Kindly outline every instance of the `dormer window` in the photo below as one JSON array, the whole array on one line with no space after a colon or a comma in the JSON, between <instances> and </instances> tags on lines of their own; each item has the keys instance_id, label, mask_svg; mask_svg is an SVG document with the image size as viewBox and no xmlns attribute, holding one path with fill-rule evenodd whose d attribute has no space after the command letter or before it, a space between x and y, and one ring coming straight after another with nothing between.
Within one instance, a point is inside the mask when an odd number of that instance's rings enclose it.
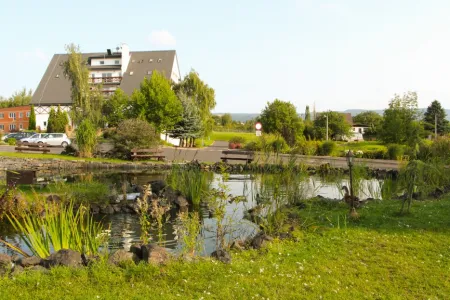
<instances>
[{"instance_id":1,"label":"dormer window","mask_svg":"<svg viewBox=\"0 0 450 300\"><path fill-rule=\"evenodd\" d=\"M115 64L118 65L120 64L120 61L119 60L115 60Z\"/></svg>"},{"instance_id":2,"label":"dormer window","mask_svg":"<svg viewBox=\"0 0 450 300\"><path fill-rule=\"evenodd\" d=\"M104 65L105 63L103 60L99 62L101 64L99 65Z\"/></svg>"}]
</instances>

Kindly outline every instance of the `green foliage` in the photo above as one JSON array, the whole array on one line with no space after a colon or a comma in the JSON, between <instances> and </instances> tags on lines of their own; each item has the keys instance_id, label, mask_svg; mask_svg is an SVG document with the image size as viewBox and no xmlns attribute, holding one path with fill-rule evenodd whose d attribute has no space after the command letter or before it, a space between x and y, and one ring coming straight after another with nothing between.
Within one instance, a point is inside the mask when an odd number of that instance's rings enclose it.
<instances>
[{"instance_id":1,"label":"green foliage","mask_svg":"<svg viewBox=\"0 0 450 300\"><path fill-rule=\"evenodd\" d=\"M420 138L423 129L419 121L419 115L417 95L415 92L409 92L401 96L397 95L390 101L389 106L384 112L384 116L379 133L380 139L385 143L407 144L413 146L420 142Z\"/></svg>"},{"instance_id":2,"label":"green foliage","mask_svg":"<svg viewBox=\"0 0 450 300\"><path fill-rule=\"evenodd\" d=\"M29 105L31 101L32 97L32 93L33 94L31 89L27 90L24 86L21 90L14 92L12 96L7 99L2 99L2 97L0 97L0 108L4 108L22 106Z\"/></svg>"},{"instance_id":3,"label":"green foliage","mask_svg":"<svg viewBox=\"0 0 450 300\"><path fill-rule=\"evenodd\" d=\"M69 124L69 121L67 113L62 111L60 106L59 104L55 113L55 111L53 107L51 109L47 125L47 132L60 133L64 133L67 125Z\"/></svg>"},{"instance_id":4,"label":"green foliage","mask_svg":"<svg viewBox=\"0 0 450 300\"><path fill-rule=\"evenodd\" d=\"M267 105L261 113L260 120L263 126L263 132L271 133L282 136L289 146L293 146L303 135L303 131L304 127L301 119L297 114L295 106L291 103L276 99L271 103L267 103Z\"/></svg>"},{"instance_id":5,"label":"green foliage","mask_svg":"<svg viewBox=\"0 0 450 300\"><path fill-rule=\"evenodd\" d=\"M146 120L154 126L158 132L167 132L173 129L175 125L182 120L183 106L172 89L169 80L162 74L155 70L150 78L145 77L140 86L140 90L135 90L132 95L132 99L134 107L134 112L136 117Z\"/></svg>"},{"instance_id":6,"label":"green foliage","mask_svg":"<svg viewBox=\"0 0 450 300\"><path fill-rule=\"evenodd\" d=\"M396 144L389 144L387 150L387 155L388 159L393 160L401 160L404 153L404 148L402 145Z\"/></svg>"},{"instance_id":7,"label":"green foliage","mask_svg":"<svg viewBox=\"0 0 450 300\"><path fill-rule=\"evenodd\" d=\"M228 142L230 143L239 144L244 144L246 140L244 137L240 136L232 136L234 137L230 138Z\"/></svg>"},{"instance_id":8,"label":"green foliage","mask_svg":"<svg viewBox=\"0 0 450 300\"><path fill-rule=\"evenodd\" d=\"M337 147L336 143L333 141L325 141L321 143L318 148L318 154L322 156L330 156L336 151Z\"/></svg>"},{"instance_id":9,"label":"green foliage","mask_svg":"<svg viewBox=\"0 0 450 300\"><path fill-rule=\"evenodd\" d=\"M332 111L328 111L323 113L317 114L315 121L314 119L314 124L315 138L324 140L326 137L327 115L328 117L328 132L329 136L328 137L333 139L339 136L344 137L349 136L351 127L344 118L344 114L337 112Z\"/></svg>"},{"instance_id":10,"label":"green foliage","mask_svg":"<svg viewBox=\"0 0 450 300\"><path fill-rule=\"evenodd\" d=\"M221 125L227 128L230 127L233 121L231 115L232 114L227 113L223 115L222 115L220 119L220 121Z\"/></svg>"},{"instance_id":11,"label":"green foliage","mask_svg":"<svg viewBox=\"0 0 450 300\"><path fill-rule=\"evenodd\" d=\"M17 142L15 138L7 138L6 141L7 144L10 145L16 145L16 141Z\"/></svg>"},{"instance_id":12,"label":"green foliage","mask_svg":"<svg viewBox=\"0 0 450 300\"><path fill-rule=\"evenodd\" d=\"M108 100L104 102L102 108L102 112L109 127L115 127L122 121L128 118L131 114L130 110L131 102L128 96L121 88L117 88L114 93Z\"/></svg>"},{"instance_id":13,"label":"green foliage","mask_svg":"<svg viewBox=\"0 0 450 300\"><path fill-rule=\"evenodd\" d=\"M307 140L300 142L293 151L293 153L301 155L317 155L320 143L321 142L315 141L310 141Z\"/></svg>"},{"instance_id":14,"label":"green foliage","mask_svg":"<svg viewBox=\"0 0 450 300\"><path fill-rule=\"evenodd\" d=\"M76 143L78 147L79 153L81 157L92 157L93 152L97 143L96 133L96 129L89 119L86 119L81 122L76 131Z\"/></svg>"},{"instance_id":15,"label":"green foliage","mask_svg":"<svg viewBox=\"0 0 450 300\"><path fill-rule=\"evenodd\" d=\"M448 137L441 137L437 139L431 144L431 152L432 158L446 164L450 163L450 138Z\"/></svg>"},{"instance_id":16,"label":"green foliage","mask_svg":"<svg viewBox=\"0 0 450 300\"><path fill-rule=\"evenodd\" d=\"M199 110L194 101L185 94L181 92L178 95L181 102L183 109L182 119L178 122L170 132L170 136L176 138L180 138L182 141L181 146L185 146L182 144L189 144L186 146L193 146L195 139L201 136L202 132L202 127L201 118Z\"/></svg>"},{"instance_id":17,"label":"green foliage","mask_svg":"<svg viewBox=\"0 0 450 300\"><path fill-rule=\"evenodd\" d=\"M168 183L170 187L174 190L180 191L182 195L186 196L186 199L198 207L198 206L210 188L213 177L211 172L205 172L200 170L194 169L184 170L180 168L174 168L168 177Z\"/></svg>"},{"instance_id":18,"label":"green foliage","mask_svg":"<svg viewBox=\"0 0 450 300\"><path fill-rule=\"evenodd\" d=\"M54 123L56 120L56 112L54 108L52 107L51 107L48 120L47 121L47 132L51 133L56 131L53 130L54 124Z\"/></svg>"},{"instance_id":19,"label":"green foliage","mask_svg":"<svg viewBox=\"0 0 450 300\"><path fill-rule=\"evenodd\" d=\"M290 148L286 141L285 141L283 137L278 137L270 143L270 149L275 153L286 153L290 151Z\"/></svg>"},{"instance_id":20,"label":"green foliage","mask_svg":"<svg viewBox=\"0 0 450 300\"><path fill-rule=\"evenodd\" d=\"M315 136L315 132L314 125L312 121L305 121L304 126L303 134L305 138L305 139L309 140L313 140Z\"/></svg>"},{"instance_id":21,"label":"green foliage","mask_svg":"<svg viewBox=\"0 0 450 300\"><path fill-rule=\"evenodd\" d=\"M92 215L90 215L87 207L81 206L74 210L73 203L63 204L45 204L44 209L45 218L39 214L33 213L25 214L20 218L13 216L9 217L9 220L16 230L23 233L21 238L31 251L38 257L45 258L51 254L51 250L56 251L63 249L70 249L90 255L97 254L101 245L105 240L105 235L102 234L102 224L94 221Z\"/></svg>"},{"instance_id":22,"label":"green foliage","mask_svg":"<svg viewBox=\"0 0 450 300\"><path fill-rule=\"evenodd\" d=\"M357 124L361 124L365 125L369 127L366 131L366 135L376 136L377 132L380 127L383 120L382 116L376 112L372 111L365 111L353 117L353 123Z\"/></svg>"},{"instance_id":23,"label":"green foliage","mask_svg":"<svg viewBox=\"0 0 450 300\"><path fill-rule=\"evenodd\" d=\"M121 158L125 158L129 159L133 148L146 149L158 146L160 140L153 126L147 122L143 120L137 119L129 119L123 121L119 123L115 132L113 135L114 147L114 151L117 157Z\"/></svg>"},{"instance_id":24,"label":"green foliage","mask_svg":"<svg viewBox=\"0 0 450 300\"><path fill-rule=\"evenodd\" d=\"M311 115L309 106L307 105L305 109L305 119L304 117L305 122L310 122L311 120Z\"/></svg>"},{"instance_id":25,"label":"green foliage","mask_svg":"<svg viewBox=\"0 0 450 300\"><path fill-rule=\"evenodd\" d=\"M175 92L179 93L180 92L184 93L186 96L194 100L199 110L202 122L202 132L205 136L209 134L212 130L214 124L214 120L212 118L211 110L215 108L216 104L215 97L215 93L214 89L208 86L205 82L200 79L199 74L195 70L191 70L183 79L180 83L176 84L173 88Z\"/></svg>"},{"instance_id":26,"label":"green foliage","mask_svg":"<svg viewBox=\"0 0 450 300\"><path fill-rule=\"evenodd\" d=\"M201 232L201 221L198 212L190 212L192 213L184 212L180 212L177 217L179 223L174 226L177 240L182 242L182 250L183 254L193 257L197 253L201 252L201 244L198 238Z\"/></svg>"},{"instance_id":27,"label":"green foliage","mask_svg":"<svg viewBox=\"0 0 450 300\"><path fill-rule=\"evenodd\" d=\"M435 99L427 109L423 116L424 128L427 131L434 134L435 130L435 124L437 121L437 134L442 135L449 132L449 122L446 118L446 112L442 107L440 102Z\"/></svg>"},{"instance_id":28,"label":"green foliage","mask_svg":"<svg viewBox=\"0 0 450 300\"><path fill-rule=\"evenodd\" d=\"M88 119L95 129L103 123L103 116L101 110L103 103L103 94L99 87L91 89L89 82L89 70L86 62L83 58L79 47L74 44L70 44L66 46L66 50L69 56L68 60L64 64L64 74L67 76L71 83L71 97L73 109L71 110L72 118L77 125Z\"/></svg>"},{"instance_id":29,"label":"green foliage","mask_svg":"<svg viewBox=\"0 0 450 300\"><path fill-rule=\"evenodd\" d=\"M28 130L36 130L36 117L34 107L34 105L31 105L30 110L30 114L29 121Z\"/></svg>"}]
</instances>

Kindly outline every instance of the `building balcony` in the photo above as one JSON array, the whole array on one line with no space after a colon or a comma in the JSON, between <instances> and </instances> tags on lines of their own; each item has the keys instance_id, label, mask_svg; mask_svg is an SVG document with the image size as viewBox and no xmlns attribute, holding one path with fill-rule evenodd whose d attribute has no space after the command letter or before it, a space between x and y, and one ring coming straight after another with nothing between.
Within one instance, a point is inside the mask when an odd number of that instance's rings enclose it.
<instances>
[{"instance_id":1,"label":"building balcony","mask_svg":"<svg viewBox=\"0 0 450 300\"><path fill-rule=\"evenodd\" d=\"M102 77L94 78L90 77L88 81L91 84L120 84L122 79L122 77Z\"/></svg>"},{"instance_id":2,"label":"building balcony","mask_svg":"<svg viewBox=\"0 0 450 300\"><path fill-rule=\"evenodd\" d=\"M116 90L104 90L102 91L103 95L103 96L108 97L114 95L115 91Z\"/></svg>"}]
</instances>

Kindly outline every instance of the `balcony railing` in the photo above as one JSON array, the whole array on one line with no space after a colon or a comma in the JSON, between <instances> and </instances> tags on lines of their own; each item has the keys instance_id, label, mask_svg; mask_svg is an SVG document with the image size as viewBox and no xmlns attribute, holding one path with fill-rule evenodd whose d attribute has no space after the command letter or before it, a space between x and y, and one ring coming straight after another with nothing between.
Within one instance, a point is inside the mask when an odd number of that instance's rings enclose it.
<instances>
[{"instance_id":1,"label":"balcony railing","mask_svg":"<svg viewBox=\"0 0 450 300\"><path fill-rule=\"evenodd\" d=\"M103 91L103 95L107 97L112 96L115 92L115 90L103 90L102 93Z\"/></svg>"},{"instance_id":2,"label":"balcony railing","mask_svg":"<svg viewBox=\"0 0 450 300\"><path fill-rule=\"evenodd\" d=\"M90 77L88 81L89 83L94 84L120 84L122 79L122 77L102 77L94 78Z\"/></svg>"}]
</instances>

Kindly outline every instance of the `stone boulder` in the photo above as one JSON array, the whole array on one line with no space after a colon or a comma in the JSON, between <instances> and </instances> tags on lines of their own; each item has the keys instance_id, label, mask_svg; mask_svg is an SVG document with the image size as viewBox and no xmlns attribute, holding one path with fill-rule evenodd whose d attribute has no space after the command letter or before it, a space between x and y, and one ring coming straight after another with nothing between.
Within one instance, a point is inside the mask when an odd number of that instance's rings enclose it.
<instances>
[{"instance_id":1,"label":"stone boulder","mask_svg":"<svg viewBox=\"0 0 450 300\"><path fill-rule=\"evenodd\" d=\"M142 259L142 252L141 245L131 245L130 248L130 252L134 253L139 259Z\"/></svg>"},{"instance_id":2,"label":"stone boulder","mask_svg":"<svg viewBox=\"0 0 450 300\"><path fill-rule=\"evenodd\" d=\"M167 185L166 182L165 182L161 180L153 180L155 181L150 181L149 184L151 185L151 189L152 193L157 195L160 196L164 190L165 190Z\"/></svg>"},{"instance_id":3,"label":"stone boulder","mask_svg":"<svg viewBox=\"0 0 450 300\"><path fill-rule=\"evenodd\" d=\"M120 249L115 252L111 255L110 255L108 259L108 263L115 265L119 265L125 263L134 262L138 262L139 260L136 254L127 251L123 249Z\"/></svg>"},{"instance_id":4,"label":"stone boulder","mask_svg":"<svg viewBox=\"0 0 450 300\"><path fill-rule=\"evenodd\" d=\"M156 264L157 265L166 263L166 261L170 258L169 254L166 249L155 244L146 244L148 245L143 245L141 246L142 256L142 260L152 264Z\"/></svg>"},{"instance_id":5,"label":"stone boulder","mask_svg":"<svg viewBox=\"0 0 450 300\"><path fill-rule=\"evenodd\" d=\"M46 200L49 202L61 202L61 200L62 200L60 196L55 194L51 194L47 196Z\"/></svg>"},{"instance_id":6,"label":"stone boulder","mask_svg":"<svg viewBox=\"0 0 450 300\"><path fill-rule=\"evenodd\" d=\"M174 201L174 202L179 209L183 209L188 207L189 206L189 202L187 200L183 195L179 194L178 195Z\"/></svg>"},{"instance_id":7,"label":"stone boulder","mask_svg":"<svg viewBox=\"0 0 450 300\"><path fill-rule=\"evenodd\" d=\"M212 257L217 260L223 263L231 263L231 257L229 253L227 251L223 250L216 250L211 254L211 258Z\"/></svg>"},{"instance_id":8,"label":"stone boulder","mask_svg":"<svg viewBox=\"0 0 450 300\"><path fill-rule=\"evenodd\" d=\"M271 241L274 239L263 232L259 232L251 241L250 245L255 249L259 249L262 248L267 241Z\"/></svg>"},{"instance_id":9,"label":"stone boulder","mask_svg":"<svg viewBox=\"0 0 450 300\"><path fill-rule=\"evenodd\" d=\"M17 264L25 268L41 264L41 258L34 256L30 256L32 257L20 258L17 262Z\"/></svg>"},{"instance_id":10,"label":"stone boulder","mask_svg":"<svg viewBox=\"0 0 450 300\"><path fill-rule=\"evenodd\" d=\"M83 262L82 258L80 253L76 251L68 249L61 249L41 261L41 265L47 268L49 268L55 266L60 266L77 267L82 266Z\"/></svg>"},{"instance_id":11,"label":"stone boulder","mask_svg":"<svg viewBox=\"0 0 450 300\"><path fill-rule=\"evenodd\" d=\"M9 256L5 254L0 254L0 276L1 276L11 271L13 267L12 260L13 259Z\"/></svg>"},{"instance_id":12,"label":"stone boulder","mask_svg":"<svg viewBox=\"0 0 450 300\"><path fill-rule=\"evenodd\" d=\"M105 205L107 206L104 206L100 208L100 212L101 214L105 214L110 215L115 213L115 212L114 208L110 205Z\"/></svg>"}]
</instances>

